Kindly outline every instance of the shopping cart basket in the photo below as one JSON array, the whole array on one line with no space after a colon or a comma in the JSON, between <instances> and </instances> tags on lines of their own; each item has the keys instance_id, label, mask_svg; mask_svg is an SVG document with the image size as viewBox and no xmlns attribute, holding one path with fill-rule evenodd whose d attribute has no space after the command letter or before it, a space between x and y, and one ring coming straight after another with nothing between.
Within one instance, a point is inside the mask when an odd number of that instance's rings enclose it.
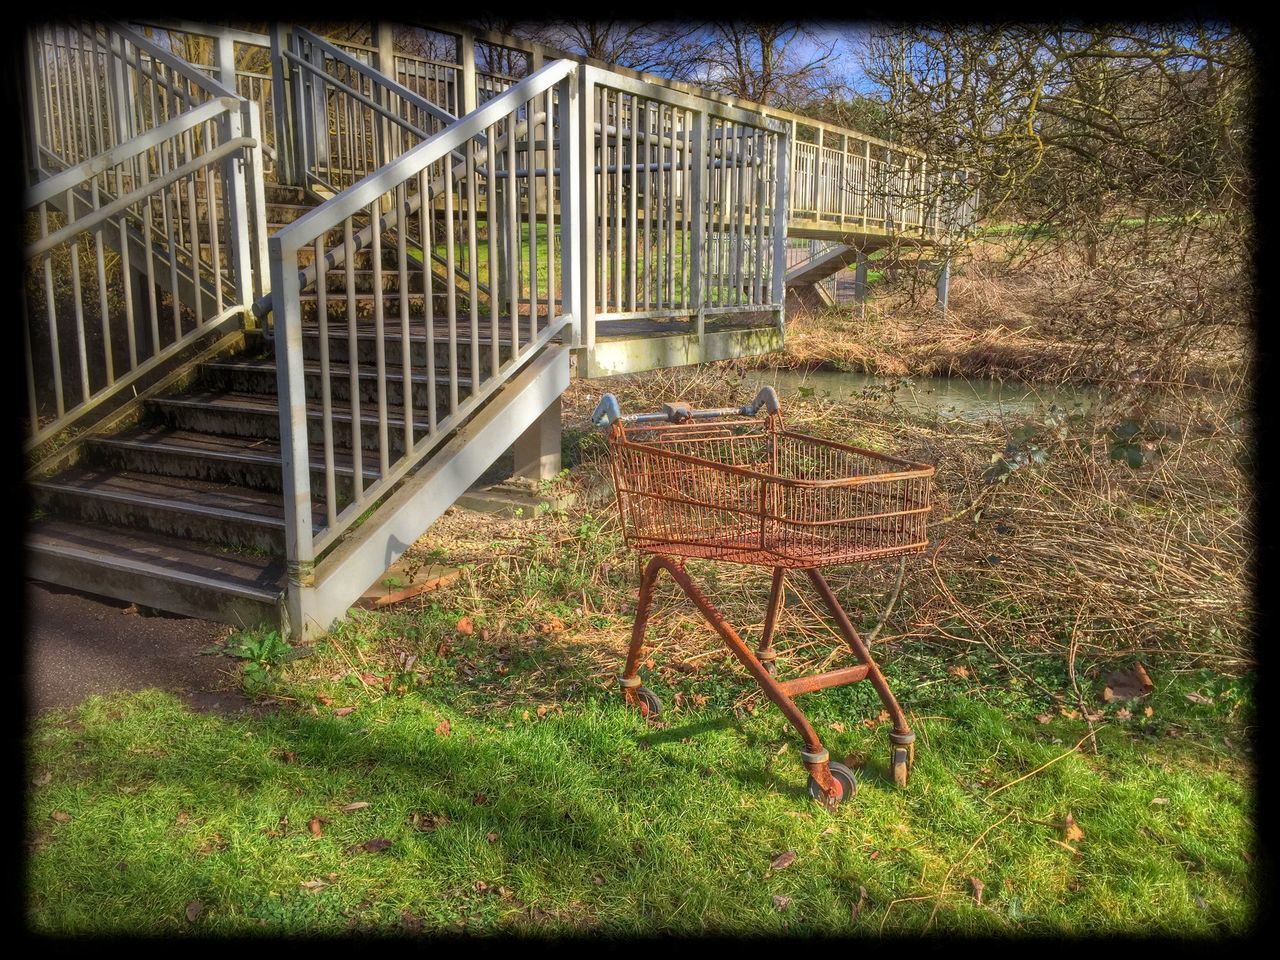
<instances>
[{"instance_id":1,"label":"shopping cart basket","mask_svg":"<svg viewBox=\"0 0 1280 960\"><path fill-rule=\"evenodd\" d=\"M851 769L833 760L793 698L799 695L869 679L891 717L890 768L893 782L905 787L914 758L914 734L878 666L820 571L820 567L893 557L924 551L933 467L790 431L784 427L775 390L767 386L745 407L696 410L683 403L666 404L660 413L622 415L616 398L606 393L592 417L597 426L608 424L612 472L626 540L633 549L653 556L643 571L631 643L619 682L627 702L650 718L661 714L661 702L637 677L656 577L665 569L802 736L811 796L833 808L857 790ZM783 599L785 571L805 570L859 663L855 666L778 681L773 637ZM690 557L772 567L772 586L758 648L753 652L687 574L683 562Z\"/></svg>"}]
</instances>

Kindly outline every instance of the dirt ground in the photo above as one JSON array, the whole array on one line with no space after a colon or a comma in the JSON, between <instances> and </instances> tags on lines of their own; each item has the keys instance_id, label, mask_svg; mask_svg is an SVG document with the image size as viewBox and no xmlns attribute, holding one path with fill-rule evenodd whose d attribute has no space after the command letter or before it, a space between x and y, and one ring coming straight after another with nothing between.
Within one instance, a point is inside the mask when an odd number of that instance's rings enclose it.
<instances>
[{"instance_id":1,"label":"dirt ground","mask_svg":"<svg viewBox=\"0 0 1280 960\"><path fill-rule=\"evenodd\" d=\"M145 616L127 604L29 580L25 585L26 618L26 697L28 715L77 705L90 695L157 687L177 694L193 709L223 713L238 713L250 706L232 675L233 659L200 652L228 635L228 627L208 621L169 615Z\"/></svg>"}]
</instances>

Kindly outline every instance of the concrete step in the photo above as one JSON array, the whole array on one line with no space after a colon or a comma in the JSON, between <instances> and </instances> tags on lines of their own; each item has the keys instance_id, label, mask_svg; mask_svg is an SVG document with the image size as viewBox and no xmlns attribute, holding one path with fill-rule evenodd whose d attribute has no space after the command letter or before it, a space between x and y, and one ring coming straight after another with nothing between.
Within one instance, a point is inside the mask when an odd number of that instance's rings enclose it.
<instances>
[{"instance_id":1,"label":"concrete step","mask_svg":"<svg viewBox=\"0 0 1280 960\"><path fill-rule=\"evenodd\" d=\"M347 321L344 315L341 322L331 322L328 336L330 363L347 363L352 353ZM376 364L378 338L373 324L360 321L357 325L355 352L361 364ZM425 320L411 318L409 344L411 364L418 367L426 367L428 355L428 340ZM404 342L398 320L386 322L382 339L385 361L389 365L398 365L402 362ZM435 337L429 348L436 370L444 369L448 358L447 325L438 322L434 324ZM459 339L456 348L460 372L470 371L472 351L469 320L458 322ZM482 376L492 368L492 340L489 322L482 320L476 348L479 352ZM321 338L318 324L303 324L303 341L304 359L319 362ZM505 319L500 322L499 361L504 362L511 356L510 323Z\"/></svg>"},{"instance_id":2,"label":"concrete step","mask_svg":"<svg viewBox=\"0 0 1280 960\"><path fill-rule=\"evenodd\" d=\"M168 477L127 471L121 472L77 466L46 480L31 483L32 496L37 506L53 516L191 539L236 548L261 551L271 555L284 554L284 511L281 496L265 491L187 478ZM313 515L323 520L323 505L317 505Z\"/></svg>"},{"instance_id":3,"label":"concrete step","mask_svg":"<svg viewBox=\"0 0 1280 960\"><path fill-rule=\"evenodd\" d=\"M32 521L26 532L26 573L30 578L187 615L248 627L262 623L278 625L280 600L285 580L285 565L281 559L231 551L177 537L49 518Z\"/></svg>"},{"instance_id":4,"label":"concrete step","mask_svg":"<svg viewBox=\"0 0 1280 960\"><path fill-rule=\"evenodd\" d=\"M279 413L276 396L208 390L148 401L149 410L161 421L179 429L242 437L279 439ZM360 443L365 458L377 455L379 440L378 405L361 403L359 411ZM333 441L336 448L353 448L354 421L348 404L335 404L332 410ZM395 459L403 454L405 417L403 408L388 406L387 417L389 458ZM322 409L320 400L308 400L307 407L309 444L317 446L323 443ZM415 408L413 422L414 443L423 438L428 430L427 408ZM448 412L447 406L440 406L438 416L441 420Z\"/></svg>"},{"instance_id":5,"label":"concrete step","mask_svg":"<svg viewBox=\"0 0 1280 960\"><path fill-rule=\"evenodd\" d=\"M174 477L186 477L277 493L282 490L282 462L279 444L276 440L219 435L180 430L163 425L149 425L115 436L91 439L88 444L91 463L107 469ZM350 450L334 449L334 469L340 510L353 493L354 463ZM322 445L310 451L313 489L322 495L324 488L324 453ZM362 471L366 486L378 479L377 463L363 460Z\"/></svg>"},{"instance_id":6,"label":"concrete step","mask_svg":"<svg viewBox=\"0 0 1280 960\"><path fill-rule=\"evenodd\" d=\"M277 386L277 368L273 358L214 361L201 366L201 382L210 389L226 392L275 395ZM384 368L385 403L395 407L405 406L407 393L414 409L427 409L433 391L438 410L448 405L450 394L450 376L441 370L430 376L426 370L411 370L407 390L402 365L387 363ZM352 396L351 369L347 364L331 362L329 374L331 400L335 404L346 405ZM361 365L356 368L359 401L362 406L377 404L379 390L376 365ZM318 400L322 397L323 380L319 363L304 363L306 397ZM456 382L460 400L471 392L472 380L460 372ZM437 366L445 358L437 357Z\"/></svg>"}]
</instances>

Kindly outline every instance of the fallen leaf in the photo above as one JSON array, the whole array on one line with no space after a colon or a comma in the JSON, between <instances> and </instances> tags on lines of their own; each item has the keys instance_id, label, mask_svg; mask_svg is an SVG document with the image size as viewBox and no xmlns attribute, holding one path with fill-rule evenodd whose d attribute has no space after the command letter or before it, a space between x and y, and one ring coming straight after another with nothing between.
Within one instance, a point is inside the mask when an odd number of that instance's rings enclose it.
<instances>
[{"instance_id":1,"label":"fallen leaf","mask_svg":"<svg viewBox=\"0 0 1280 960\"><path fill-rule=\"evenodd\" d=\"M71 815L61 810L55 810L49 815L53 820L59 823L65 823L69 822L73 819Z\"/></svg>"},{"instance_id":2,"label":"fallen leaf","mask_svg":"<svg viewBox=\"0 0 1280 960\"><path fill-rule=\"evenodd\" d=\"M977 905L981 906L984 888L984 884L979 878L970 876L969 881L972 895Z\"/></svg>"},{"instance_id":3,"label":"fallen leaf","mask_svg":"<svg viewBox=\"0 0 1280 960\"><path fill-rule=\"evenodd\" d=\"M301 882L300 885L303 889L310 891L318 890L327 886L327 881L317 879L315 880Z\"/></svg>"},{"instance_id":4,"label":"fallen leaf","mask_svg":"<svg viewBox=\"0 0 1280 960\"><path fill-rule=\"evenodd\" d=\"M473 794L473 799L472 801L474 805L486 805L488 802L488 798L486 794L482 792L477 792Z\"/></svg>"},{"instance_id":5,"label":"fallen leaf","mask_svg":"<svg viewBox=\"0 0 1280 960\"><path fill-rule=\"evenodd\" d=\"M1053 715L1049 713L1044 713L1036 716L1035 718L1038 723L1043 724L1049 724L1053 719Z\"/></svg>"},{"instance_id":6,"label":"fallen leaf","mask_svg":"<svg viewBox=\"0 0 1280 960\"><path fill-rule=\"evenodd\" d=\"M495 832L489 832L487 835L487 839L490 844L496 843L499 839L499 834Z\"/></svg>"},{"instance_id":7,"label":"fallen leaf","mask_svg":"<svg viewBox=\"0 0 1280 960\"><path fill-rule=\"evenodd\" d=\"M318 693L316 696L317 701L324 706L331 706L334 700L329 696L323 693Z\"/></svg>"},{"instance_id":8,"label":"fallen leaf","mask_svg":"<svg viewBox=\"0 0 1280 960\"><path fill-rule=\"evenodd\" d=\"M859 886L859 898L856 904L851 907L851 923L856 923L862 911L865 902L867 898L867 892L865 887Z\"/></svg>"},{"instance_id":9,"label":"fallen leaf","mask_svg":"<svg viewBox=\"0 0 1280 960\"><path fill-rule=\"evenodd\" d=\"M1153 805L1163 805L1168 804L1169 801L1168 798L1162 797L1156 797L1149 802Z\"/></svg>"},{"instance_id":10,"label":"fallen leaf","mask_svg":"<svg viewBox=\"0 0 1280 960\"><path fill-rule=\"evenodd\" d=\"M319 817L313 817L308 824L308 830L312 835L317 837L322 836L322 824L325 822Z\"/></svg>"},{"instance_id":11,"label":"fallen leaf","mask_svg":"<svg viewBox=\"0 0 1280 960\"><path fill-rule=\"evenodd\" d=\"M428 813L424 814L415 812L408 817L407 824L419 832L432 832L449 821L448 817L442 814Z\"/></svg>"},{"instance_id":12,"label":"fallen leaf","mask_svg":"<svg viewBox=\"0 0 1280 960\"><path fill-rule=\"evenodd\" d=\"M1115 700L1128 700L1148 695L1154 689L1154 685L1142 664L1137 662L1132 669L1115 671L1106 677L1102 698L1106 703Z\"/></svg>"},{"instance_id":13,"label":"fallen leaf","mask_svg":"<svg viewBox=\"0 0 1280 960\"><path fill-rule=\"evenodd\" d=\"M783 912L790 908L791 900L790 896L774 895L772 898L774 906L779 912Z\"/></svg>"},{"instance_id":14,"label":"fallen leaf","mask_svg":"<svg viewBox=\"0 0 1280 960\"><path fill-rule=\"evenodd\" d=\"M1149 706L1145 707L1143 712L1145 717L1153 717L1153 708Z\"/></svg>"},{"instance_id":15,"label":"fallen leaf","mask_svg":"<svg viewBox=\"0 0 1280 960\"><path fill-rule=\"evenodd\" d=\"M559 617L552 615L542 626L541 631L545 634L550 633L563 632L565 629L565 624Z\"/></svg>"},{"instance_id":16,"label":"fallen leaf","mask_svg":"<svg viewBox=\"0 0 1280 960\"><path fill-rule=\"evenodd\" d=\"M345 849L345 853L350 855L362 852L376 853L389 848L392 844L390 840L383 838L374 838L361 843L355 844Z\"/></svg>"},{"instance_id":17,"label":"fallen leaf","mask_svg":"<svg viewBox=\"0 0 1280 960\"><path fill-rule=\"evenodd\" d=\"M1194 703L1205 705L1213 704L1214 700L1197 692L1192 692L1185 695L1188 700Z\"/></svg>"},{"instance_id":18,"label":"fallen leaf","mask_svg":"<svg viewBox=\"0 0 1280 960\"><path fill-rule=\"evenodd\" d=\"M32 780L32 784L38 787L47 785L51 782L52 778L51 772L46 772L39 775Z\"/></svg>"},{"instance_id":19,"label":"fallen leaf","mask_svg":"<svg viewBox=\"0 0 1280 960\"><path fill-rule=\"evenodd\" d=\"M139 609L136 604L131 604L122 610L122 615L139 615Z\"/></svg>"},{"instance_id":20,"label":"fallen leaf","mask_svg":"<svg viewBox=\"0 0 1280 960\"><path fill-rule=\"evenodd\" d=\"M457 632L468 636L474 634L474 626L472 620L469 616L464 616L457 621L456 626Z\"/></svg>"},{"instance_id":21,"label":"fallen leaf","mask_svg":"<svg viewBox=\"0 0 1280 960\"><path fill-rule=\"evenodd\" d=\"M175 818L176 825L184 825L190 820L190 815L185 811L180 811Z\"/></svg>"},{"instance_id":22,"label":"fallen leaf","mask_svg":"<svg viewBox=\"0 0 1280 960\"><path fill-rule=\"evenodd\" d=\"M504 900L508 900L512 898L514 894L512 890L504 886L499 886L498 891L499 897Z\"/></svg>"},{"instance_id":23,"label":"fallen leaf","mask_svg":"<svg viewBox=\"0 0 1280 960\"><path fill-rule=\"evenodd\" d=\"M843 723L838 721L830 723L830 729L836 732L841 733L845 732L845 727Z\"/></svg>"},{"instance_id":24,"label":"fallen leaf","mask_svg":"<svg viewBox=\"0 0 1280 960\"><path fill-rule=\"evenodd\" d=\"M777 856L772 862L770 866L771 870L780 870L784 869L792 864L796 858L796 851L787 851Z\"/></svg>"},{"instance_id":25,"label":"fallen leaf","mask_svg":"<svg viewBox=\"0 0 1280 960\"><path fill-rule=\"evenodd\" d=\"M595 875L592 879L593 884L600 886L604 884L604 878L600 875Z\"/></svg>"},{"instance_id":26,"label":"fallen leaf","mask_svg":"<svg viewBox=\"0 0 1280 960\"><path fill-rule=\"evenodd\" d=\"M963 665L952 665L947 668L948 673L956 677L966 679L969 677L969 671L967 667Z\"/></svg>"},{"instance_id":27,"label":"fallen leaf","mask_svg":"<svg viewBox=\"0 0 1280 960\"><path fill-rule=\"evenodd\" d=\"M412 931L419 931L422 927L423 921L406 908L401 910L400 920L403 927Z\"/></svg>"},{"instance_id":28,"label":"fallen leaf","mask_svg":"<svg viewBox=\"0 0 1280 960\"><path fill-rule=\"evenodd\" d=\"M335 717L342 717L350 714L356 709L353 707L342 707L334 710L333 712Z\"/></svg>"},{"instance_id":29,"label":"fallen leaf","mask_svg":"<svg viewBox=\"0 0 1280 960\"><path fill-rule=\"evenodd\" d=\"M446 718L439 723L435 729L435 735L443 737L449 737L452 731L450 721Z\"/></svg>"},{"instance_id":30,"label":"fallen leaf","mask_svg":"<svg viewBox=\"0 0 1280 960\"><path fill-rule=\"evenodd\" d=\"M1076 823L1072 815L1068 813L1064 822L1064 838L1068 843L1077 842L1084 838L1084 832Z\"/></svg>"},{"instance_id":31,"label":"fallen leaf","mask_svg":"<svg viewBox=\"0 0 1280 960\"><path fill-rule=\"evenodd\" d=\"M877 850L873 850L868 854L868 859L874 861L880 856L880 852Z\"/></svg>"},{"instance_id":32,"label":"fallen leaf","mask_svg":"<svg viewBox=\"0 0 1280 960\"><path fill-rule=\"evenodd\" d=\"M539 704L537 707L535 712L537 717L541 718L545 716L547 712L547 708L545 704Z\"/></svg>"},{"instance_id":33,"label":"fallen leaf","mask_svg":"<svg viewBox=\"0 0 1280 960\"><path fill-rule=\"evenodd\" d=\"M286 764L295 764L297 761L297 753L293 751L285 751L282 756L282 761Z\"/></svg>"},{"instance_id":34,"label":"fallen leaf","mask_svg":"<svg viewBox=\"0 0 1280 960\"><path fill-rule=\"evenodd\" d=\"M342 806L341 811L345 813L350 813L370 806L370 802L364 801L355 801Z\"/></svg>"},{"instance_id":35,"label":"fallen leaf","mask_svg":"<svg viewBox=\"0 0 1280 960\"><path fill-rule=\"evenodd\" d=\"M1075 720L1079 719L1080 715L1078 711L1074 709L1060 708L1061 715L1066 718L1071 720Z\"/></svg>"},{"instance_id":36,"label":"fallen leaf","mask_svg":"<svg viewBox=\"0 0 1280 960\"><path fill-rule=\"evenodd\" d=\"M1116 714L1117 719L1121 721L1126 721L1132 718L1132 712L1126 708L1120 708Z\"/></svg>"},{"instance_id":37,"label":"fallen leaf","mask_svg":"<svg viewBox=\"0 0 1280 960\"><path fill-rule=\"evenodd\" d=\"M473 889L477 892L485 892L488 888L487 883L481 880L476 880L473 884Z\"/></svg>"},{"instance_id":38,"label":"fallen leaf","mask_svg":"<svg viewBox=\"0 0 1280 960\"><path fill-rule=\"evenodd\" d=\"M186 907L185 914L188 922L194 923L201 915L204 909L203 904L197 899L189 902Z\"/></svg>"}]
</instances>

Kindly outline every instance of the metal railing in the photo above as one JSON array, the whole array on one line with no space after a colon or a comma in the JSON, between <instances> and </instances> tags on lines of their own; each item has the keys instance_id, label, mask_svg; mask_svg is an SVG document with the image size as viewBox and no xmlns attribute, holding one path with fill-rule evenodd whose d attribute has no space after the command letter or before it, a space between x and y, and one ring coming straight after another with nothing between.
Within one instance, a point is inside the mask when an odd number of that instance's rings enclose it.
<instances>
[{"instance_id":1,"label":"metal railing","mask_svg":"<svg viewBox=\"0 0 1280 960\"><path fill-rule=\"evenodd\" d=\"M552 63L416 146L277 233L270 241L274 335L279 373L288 562L306 567L415 467L449 433L566 327L576 336L579 237L574 66ZM337 445L351 449L354 483L348 502L339 503L334 463ZM371 311L365 317L354 293L355 262L366 255L373 274ZM323 447L323 505L312 504L310 444ZM414 278L423 291L423 316L411 316L407 293ZM315 319L304 324L300 298L313 290L319 303ZM331 344L345 340L346 364L331 363ZM317 362L305 358L304 340L315 339ZM365 457L375 464L376 478L366 483ZM439 252L446 262L440 274L428 252ZM397 293L385 293L383 278L394 279ZM482 296L481 279L494 289L492 296ZM346 293L330 294L331 277ZM336 325L329 297L339 301Z\"/></svg>"},{"instance_id":2,"label":"metal railing","mask_svg":"<svg viewBox=\"0 0 1280 960\"><path fill-rule=\"evenodd\" d=\"M79 61L87 98L105 108L81 118L78 135L68 131L71 112L51 109L56 90L36 88L30 135L34 155L65 167L30 186L25 199L24 355L28 406L27 450L38 446L141 379L198 338L240 318L264 272L262 252L253 242L264 219L255 106L119 24L36 28L28 36L32 75L69 76ZM68 64L55 61L57 29L80 37ZM73 164L65 162L91 149L99 151ZM128 87L114 87L124 77Z\"/></svg>"},{"instance_id":3,"label":"metal railing","mask_svg":"<svg viewBox=\"0 0 1280 960\"><path fill-rule=\"evenodd\" d=\"M707 316L737 312L772 313L780 327L782 320L787 194L787 127L781 122L590 66L581 66L584 152L593 165L593 182L584 185L584 218L589 225L584 252L587 290L583 328L585 346L593 346L597 321L685 316L692 318L701 337Z\"/></svg>"},{"instance_id":4,"label":"metal railing","mask_svg":"<svg viewBox=\"0 0 1280 960\"><path fill-rule=\"evenodd\" d=\"M282 40L276 75L276 94L279 99L284 87L293 104L289 116L296 125L290 132L292 142L286 147L292 167L286 169L283 181L316 186L336 193L380 168L455 120L455 116L309 31L295 25Z\"/></svg>"}]
</instances>

